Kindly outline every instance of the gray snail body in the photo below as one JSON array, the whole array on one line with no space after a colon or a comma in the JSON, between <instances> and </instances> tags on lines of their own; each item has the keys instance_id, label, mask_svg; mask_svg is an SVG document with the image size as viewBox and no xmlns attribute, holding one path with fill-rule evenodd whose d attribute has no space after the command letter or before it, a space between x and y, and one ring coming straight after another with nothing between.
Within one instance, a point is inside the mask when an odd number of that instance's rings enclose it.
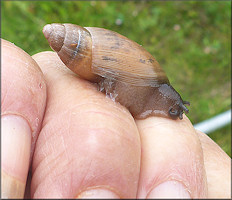
<instances>
[{"instance_id":1,"label":"gray snail body","mask_svg":"<svg viewBox=\"0 0 232 200\"><path fill-rule=\"evenodd\" d=\"M138 44L115 32L101 28L89 27L84 28L80 26L71 24L54 24L45 25L43 32L52 49L56 51L60 58L66 66L81 77L92 82L98 83L100 91L104 92L114 100L125 106L136 119L143 119L153 115L175 119L179 118L183 119L183 112L188 113L188 110L184 104L190 104L186 101L183 101L181 97L171 85L165 73L153 56Z\"/></svg>"}]
</instances>

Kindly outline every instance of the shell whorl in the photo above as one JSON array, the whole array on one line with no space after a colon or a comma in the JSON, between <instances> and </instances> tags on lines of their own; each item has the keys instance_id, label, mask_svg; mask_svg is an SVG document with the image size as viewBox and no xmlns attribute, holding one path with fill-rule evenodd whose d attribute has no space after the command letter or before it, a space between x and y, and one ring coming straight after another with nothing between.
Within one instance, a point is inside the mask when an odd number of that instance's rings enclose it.
<instances>
[{"instance_id":1,"label":"shell whorl","mask_svg":"<svg viewBox=\"0 0 232 200\"><path fill-rule=\"evenodd\" d=\"M91 81L95 81L98 77L96 74L92 73L92 40L91 35L88 30L80 26L72 24L59 24L53 23L55 24L49 24L44 27L43 32L50 45L52 49L56 51L58 55L65 65L75 73L79 75L83 78Z\"/></svg>"}]
</instances>

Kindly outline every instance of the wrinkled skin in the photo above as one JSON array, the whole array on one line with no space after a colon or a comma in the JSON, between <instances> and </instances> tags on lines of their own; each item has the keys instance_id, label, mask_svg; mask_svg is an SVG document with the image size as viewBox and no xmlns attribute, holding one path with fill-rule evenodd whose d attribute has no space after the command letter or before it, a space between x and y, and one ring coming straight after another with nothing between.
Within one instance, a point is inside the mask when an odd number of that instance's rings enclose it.
<instances>
[{"instance_id":1,"label":"wrinkled skin","mask_svg":"<svg viewBox=\"0 0 232 200\"><path fill-rule=\"evenodd\" d=\"M231 192L231 160L225 152L205 134L195 130L188 118L184 114L182 120L175 120L159 117L150 117L144 120L135 120L126 108L108 98L97 90L96 86L79 78L63 65L55 53L51 52L41 52L31 57L21 49L6 41L2 40L2 117L13 113L27 119L33 136L30 142L30 167L29 161L19 167L9 168L6 160L2 160L2 170L21 182L26 182L27 170L31 169L27 183L25 197L40 198L67 198L84 197L92 194L92 198L100 196L122 198L154 198L166 197L169 190L169 198L176 197L184 197L174 190L167 189L173 181L183 186L191 198L230 198ZM4 148L2 154L10 149ZM11 146L11 152L17 147ZM164 187L163 182L168 183ZM16 160L15 165L20 161ZM92 192L82 192L88 190Z\"/></svg>"}]
</instances>

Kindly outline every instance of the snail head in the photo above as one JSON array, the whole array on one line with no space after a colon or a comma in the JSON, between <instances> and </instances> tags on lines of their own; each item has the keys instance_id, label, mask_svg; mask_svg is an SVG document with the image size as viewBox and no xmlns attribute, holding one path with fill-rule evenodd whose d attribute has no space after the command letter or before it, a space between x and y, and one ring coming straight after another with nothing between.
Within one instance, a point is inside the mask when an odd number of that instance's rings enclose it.
<instances>
[{"instance_id":1,"label":"snail head","mask_svg":"<svg viewBox=\"0 0 232 200\"><path fill-rule=\"evenodd\" d=\"M158 88L159 92L160 100L157 101L163 104L161 106L165 112L167 116L172 118L173 119L178 119L176 118L183 119L183 114L185 111L186 115L189 111L187 107L184 105L189 105L191 104L187 101L183 101L180 95L179 94L171 85L167 84L163 84Z\"/></svg>"}]
</instances>

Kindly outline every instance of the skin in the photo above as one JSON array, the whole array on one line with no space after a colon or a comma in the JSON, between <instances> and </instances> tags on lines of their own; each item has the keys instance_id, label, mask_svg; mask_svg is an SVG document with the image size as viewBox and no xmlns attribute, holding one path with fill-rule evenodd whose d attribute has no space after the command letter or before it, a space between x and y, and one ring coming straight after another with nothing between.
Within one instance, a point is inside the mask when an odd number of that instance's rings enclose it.
<instances>
[{"instance_id":1,"label":"skin","mask_svg":"<svg viewBox=\"0 0 232 200\"><path fill-rule=\"evenodd\" d=\"M188 118L184 115L182 120L173 120L160 117L150 117L144 120L134 120L128 110L119 104L112 101L103 94L96 90L96 86L80 78L63 65L55 53L51 52L41 52L31 57L13 44L2 39L2 49L4 61L2 67L2 116L10 112L20 114L26 118L35 136L32 140L30 170L25 197L40 198L74 198L80 196L84 190L104 188L113 191L119 198L145 198L153 193L150 191L166 181L174 180L186 187L192 198L230 198L231 192L231 183L230 179L231 173L231 159L222 149L205 134L195 130ZM46 84L43 90L34 89L33 108L37 108L36 112L32 112L30 92L25 92L37 87L38 83ZM19 177L23 175L19 171L13 172ZM35 127L35 117L40 119ZM33 84L28 84L29 76ZM25 76L19 76L20 72ZM18 84L13 84L14 80Z\"/></svg>"}]
</instances>

